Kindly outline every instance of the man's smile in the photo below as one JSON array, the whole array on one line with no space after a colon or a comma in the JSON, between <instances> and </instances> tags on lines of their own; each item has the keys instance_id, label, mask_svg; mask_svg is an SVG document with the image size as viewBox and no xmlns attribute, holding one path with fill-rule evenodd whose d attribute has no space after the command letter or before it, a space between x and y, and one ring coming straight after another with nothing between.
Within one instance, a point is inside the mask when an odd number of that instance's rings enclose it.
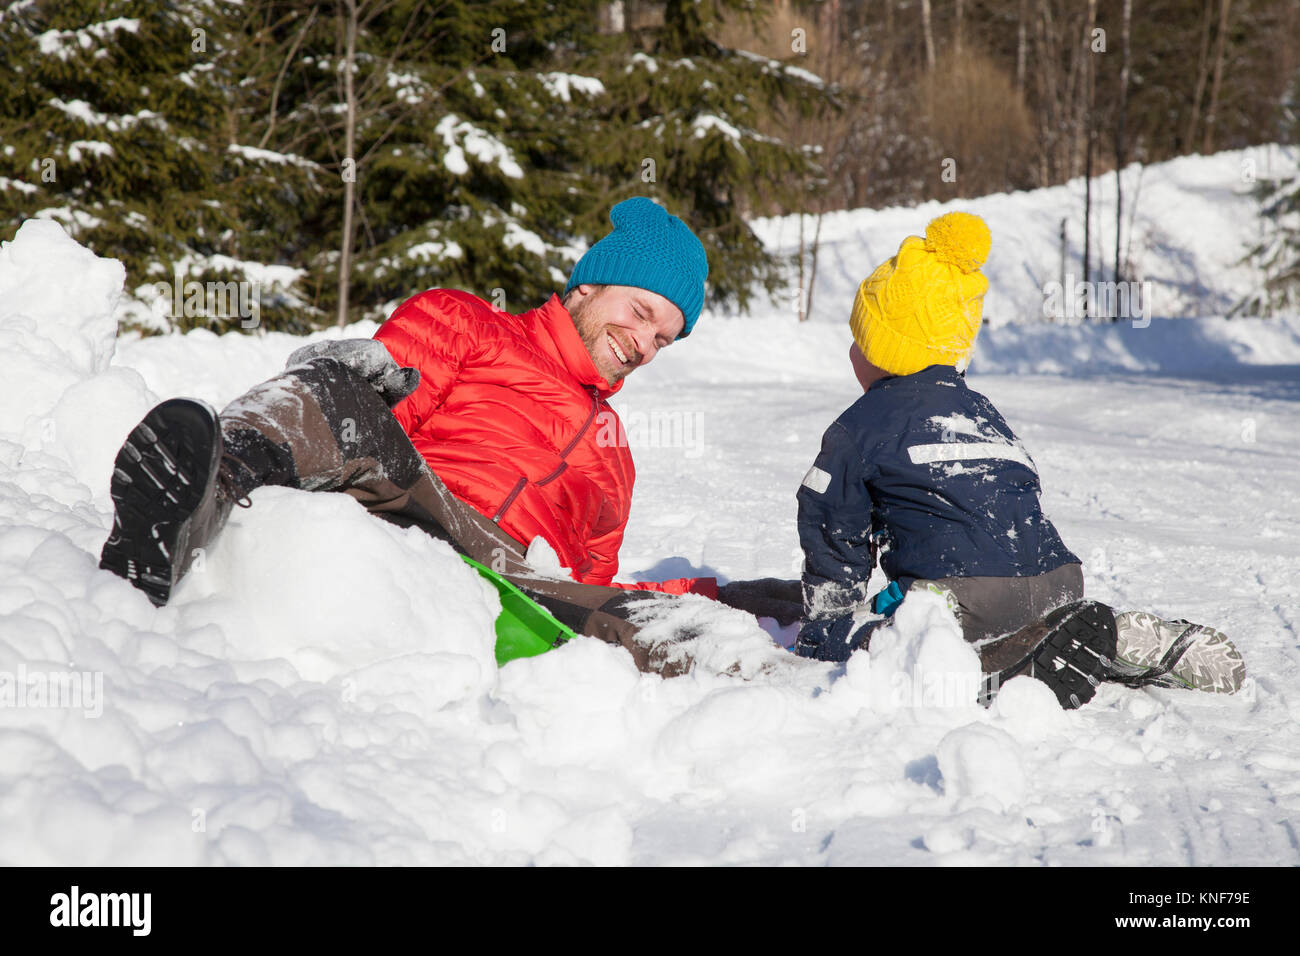
<instances>
[{"instance_id":1,"label":"man's smile","mask_svg":"<svg viewBox=\"0 0 1300 956\"><path fill-rule=\"evenodd\" d=\"M619 365L633 365L638 364L629 357L629 352L635 355L635 350L623 348L613 334L607 331L606 334L612 351Z\"/></svg>"}]
</instances>

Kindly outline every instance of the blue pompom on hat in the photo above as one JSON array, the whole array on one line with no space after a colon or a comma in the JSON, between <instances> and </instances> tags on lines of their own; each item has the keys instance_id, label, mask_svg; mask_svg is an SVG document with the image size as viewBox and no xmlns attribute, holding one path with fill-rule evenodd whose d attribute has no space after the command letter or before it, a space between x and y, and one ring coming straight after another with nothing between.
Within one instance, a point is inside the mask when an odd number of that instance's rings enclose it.
<instances>
[{"instance_id":1,"label":"blue pompom on hat","mask_svg":"<svg viewBox=\"0 0 1300 956\"><path fill-rule=\"evenodd\" d=\"M609 213L614 230L593 245L577 262L564 289L565 293L582 283L638 287L660 294L679 307L686 323L678 338L688 336L698 318L704 301L704 286L708 273L707 257L700 241L683 221L646 197L635 197L616 204Z\"/></svg>"}]
</instances>

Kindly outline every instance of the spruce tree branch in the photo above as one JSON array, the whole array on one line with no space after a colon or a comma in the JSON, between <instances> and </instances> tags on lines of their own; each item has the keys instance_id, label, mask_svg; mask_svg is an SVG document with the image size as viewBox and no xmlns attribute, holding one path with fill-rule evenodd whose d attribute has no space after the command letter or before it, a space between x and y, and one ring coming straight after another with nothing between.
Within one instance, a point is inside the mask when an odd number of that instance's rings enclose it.
<instances>
[{"instance_id":1,"label":"spruce tree branch","mask_svg":"<svg viewBox=\"0 0 1300 956\"><path fill-rule=\"evenodd\" d=\"M386 86L388 78L400 53L405 53L406 38L416 17L423 8L423 0L413 8L411 16L407 20L397 41L392 46L389 55L384 63L378 68L372 71L370 75L360 86L357 92L358 104L365 102L375 88Z\"/></svg>"},{"instance_id":2,"label":"spruce tree branch","mask_svg":"<svg viewBox=\"0 0 1300 956\"><path fill-rule=\"evenodd\" d=\"M425 101L421 101L411 105L391 121L387 130L366 151L357 161L358 168L397 129L401 122L421 107L425 106ZM481 65L496 54L490 50L468 67L463 68L457 73L448 78L445 82L434 90L430 99L435 99L454 83L465 76L472 69Z\"/></svg>"},{"instance_id":3,"label":"spruce tree branch","mask_svg":"<svg viewBox=\"0 0 1300 956\"><path fill-rule=\"evenodd\" d=\"M388 76L398 59L407 59L407 37L417 17L424 8L424 0L420 1L408 19L397 42L393 44L391 53L382 67L374 71L362 86L358 96L358 103L365 103L375 90L386 86ZM426 14L430 18L437 15L448 5L445 1Z\"/></svg>"},{"instance_id":4,"label":"spruce tree branch","mask_svg":"<svg viewBox=\"0 0 1300 956\"><path fill-rule=\"evenodd\" d=\"M274 131L277 117L277 104L284 77L300 45L317 14L318 8L313 4L310 15L296 37L281 66L274 84L269 107L268 125L257 147L263 149Z\"/></svg>"}]
</instances>

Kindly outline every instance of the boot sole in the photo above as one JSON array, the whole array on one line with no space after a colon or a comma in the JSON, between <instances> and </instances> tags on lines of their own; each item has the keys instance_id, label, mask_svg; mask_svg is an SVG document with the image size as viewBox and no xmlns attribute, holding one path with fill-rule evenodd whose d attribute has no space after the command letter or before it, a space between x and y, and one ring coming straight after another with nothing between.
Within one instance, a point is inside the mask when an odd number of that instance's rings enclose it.
<instances>
[{"instance_id":1,"label":"boot sole","mask_svg":"<svg viewBox=\"0 0 1300 956\"><path fill-rule=\"evenodd\" d=\"M188 399L172 399L157 405L132 431L116 457L110 492L115 508L114 527L101 552L99 566L129 581L159 607L166 604L176 583L179 562L187 547L190 519L202 503L206 490L215 480L221 457L220 429L216 413L208 404Z\"/></svg>"},{"instance_id":2,"label":"boot sole","mask_svg":"<svg viewBox=\"0 0 1300 956\"><path fill-rule=\"evenodd\" d=\"M1019 662L986 677L979 699L981 703L989 704L1002 684L1016 676L1030 675L1048 685L1064 709L1077 709L1094 697L1099 685L1109 675L1115 653L1117 641L1114 613L1107 605L1091 601L1079 601L1058 608L1046 616L1041 625L1043 636Z\"/></svg>"},{"instance_id":3,"label":"boot sole","mask_svg":"<svg viewBox=\"0 0 1300 956\"><path fill-rule=\"evenodd\" d=\"M1207 692L1233 694L1240 688L1245 676L1245 665L1240 653L1224 633L1215 629L1182 621L1168 621L1148 612L1124 612L1116 617L1122 651L1117 653L1118 680L1136 686L1144 685L1199 690ZM1167 673L1151 678L1143 678L1143 671L1157 667L1167 650L1189 628L1194 636L1192 641Z\"/></svg>"}]
</instances>

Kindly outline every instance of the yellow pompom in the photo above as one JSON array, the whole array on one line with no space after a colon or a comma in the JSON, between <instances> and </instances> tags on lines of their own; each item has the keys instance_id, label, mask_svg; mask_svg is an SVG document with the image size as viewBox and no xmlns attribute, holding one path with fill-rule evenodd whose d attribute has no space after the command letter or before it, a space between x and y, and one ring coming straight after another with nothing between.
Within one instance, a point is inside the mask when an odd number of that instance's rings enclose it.
<instances>
[{"instance_id":1,"label":"yellow pompom","mask_svg":"<svg viewBox=\"0 0 1300 956\"><path fill-rule=\"evenodd\" d=\"M927 251L934 253L940 260L957 267L965 274L975 272L987 259L991 245L991 234L989 228L980 217L965 212L950 212L931 221L926 228L925 244Z\"/></svg>"}]
</instances>

